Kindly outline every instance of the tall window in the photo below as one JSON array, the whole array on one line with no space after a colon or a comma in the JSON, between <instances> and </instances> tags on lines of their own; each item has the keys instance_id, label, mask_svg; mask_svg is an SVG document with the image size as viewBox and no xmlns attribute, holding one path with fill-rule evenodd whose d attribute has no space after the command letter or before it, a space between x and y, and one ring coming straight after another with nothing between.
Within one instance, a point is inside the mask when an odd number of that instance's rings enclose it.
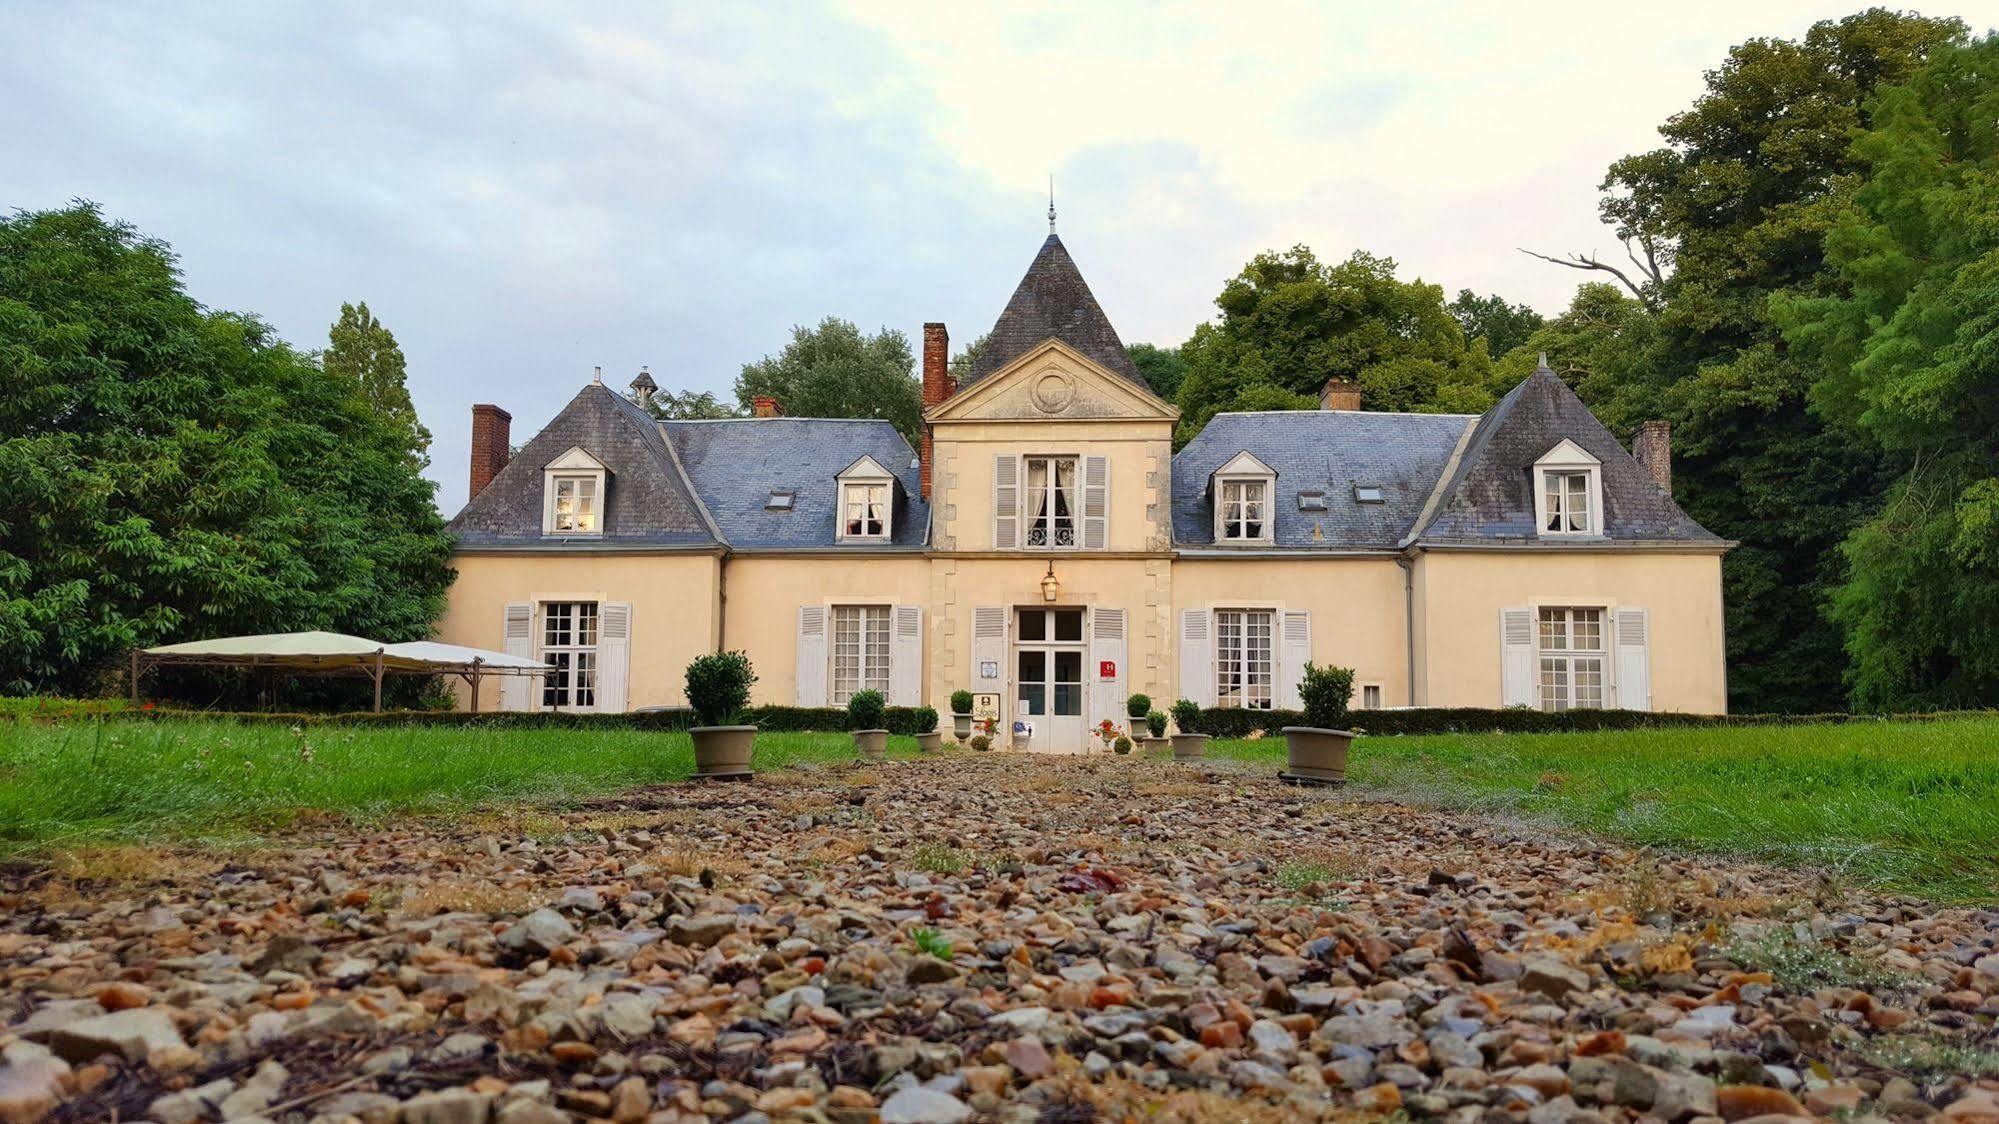
<instances>
[{"instance_id":1,"label":"tall window","mask_svg":"<svg viewBox=\"0 0 1999 1124\"><path fill-rule=\"evenodd\" d=\"M830 700L833 705L844 706L859 690L872 689L887 694L889 688L890 644L890 606L836 606L833 610L832 690Z\"/></svg>"},{"instance_id":2,"label":"tall window","mask_svg":"<svg viewBox=\"0 0 1999 1124\"><path fill-rule=\"evenodd\" d=\"M848 538L884 538L888 535L890 486L886 483L846 483L842 485L843 501L843 535Z\"/></svg>"},{"instance_id":3,"label":"tall window","mask_svg":"<svg viewBox=\"0 0 1999 1124\"><path fill-rule=\"evenodd\" d=\"M595 706L596 666L596 648L598 641L598 604L594 602L550 602L543 606L542 654L550 669L543 681L542 706L549 709L587 709Z\"/></svg>"},{"instance_id":4,"label":"tall window","mask_svg":"<svg viewBox=\"0 0 1999 1124\"><path fill-rule=\"evenodd\" d=\"M1544 711L1561 711L1577 708L1601 708L1604 704L1605 657L1602 610L1593 608L1541 608L1539 614L1539 704Z\"/></svg>"},{"instance_id":5,"label":"tall window","mask_svg":"<svg viewBox=\"0 0 1999 1124\"><path fill-rule=\"evenodd\" d=\"M1269 482L1264 480L1228 480L1221 482L1221 537L1226 540L1254 541L1268 539L1266 516L1268 509Z\"/></svg>"},{"instance_id":6,"label":"tall window","mask_svg":"<svg viewBox=\"0 0 1999 1124\"><path fill-rule=\"evenodd\" d=\"M1027 457L1025 461L1026 475L1023 499L1027 520L1026 546L1032 548L1072 548L1078 545L1076 525L1077 460L1073 457Z\"/></svg>"},{"instance_id":7,"label":"tall window","mask_svg":"<svg viewBox=\"0 0 1999 1124\"><path fill-rule=\"evenodd\" d=\"M1543 471L1544 532L1562 534L1588 534L1596 531L1591 501L1591 474L1587 471Z\"/></svg>"},{"instance_id":8,"label":"tall window","mask_svg":"<svg viewBox=\"0 0 1999 1124\"><path fill-rule=\"evenodd\" d=\"M551 531L580 534L594 534L600 532L598 493L598 477L594 475L574 475L570 476L555 476L552 481L554 490Z\"/></svg>"},{"instance_id":9,"label":"tall window","mask_svg":"<svg viewBox=\"0 0 1999 1124\"><path fill-rule=\"evenodd\" d=\"M1217 706L1269 710L1273 704L1273 651L1272 647L1274 612L1267 610L1219 610L1215 612L1216 642Z\"/></svg>"}]
</instances>

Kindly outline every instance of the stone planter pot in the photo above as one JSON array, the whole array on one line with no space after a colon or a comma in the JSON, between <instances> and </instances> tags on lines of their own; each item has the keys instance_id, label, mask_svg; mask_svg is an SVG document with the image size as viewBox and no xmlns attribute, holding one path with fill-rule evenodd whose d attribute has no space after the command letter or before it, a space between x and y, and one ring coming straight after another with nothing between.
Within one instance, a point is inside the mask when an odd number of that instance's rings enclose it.
<instances>
[{"instance_id":1,"label":"stone planter pot","mask_svg":"<svg viewBox=\"0 0 1999 1124\"><path fill-rule=\"evenodd\" d=\"M967 742L972 735L972 724L973 716L969 714L954 714L952 715L953 729L953 736L961 745Z\"/></svg>"},{"instance_id":2,"label":"stone planter pot","mask_svg":"<svg viewBox=\"0 0 1999 1124\"><path fill-rule=\"evenodd\" d=\"M693 743L697 778L746 778L752 775L751 766L756 725L737 725L733 726L697 727L689 730Z\"/></svg>"},{"instance_id":3,"label":"stone planter pot","mask_svg":"<svg viewBox=\"0 0 1999 1124\"><path fill-rule=\"evenodd\" d=\"M1198 733L1174 733L1170 740L1174 760L1178 761L1197 760L1205 757L1205 748L1210 736Z\"/></svg>"},{"instance_id":4,"label":"stone planter pot","mask_svg":"<svg viewBox=\"0 0 1999 1124\"><path fill-rule=\"evenodd\" d=\"M1282 731L1287 744L1287 771L1281 775L1284 779L1307 783L1338 784L1344 783L1349 746L1356 735L1352 731L1307 727L1284 727Z\"/></svg>"},{"instance_id":5,"label":"stone planter pot","mask_svg":"<svg viewBox=\"0 0 1999 1124\"><path fill-rule=\"evenodd\" d=\"M885 729L871 729L853 731L855 747L862 757L872 760L880 759L885 755L886 743L889 732Z\"/></svg>"},{"instance_id":6,"label":"stone planter pot","mask_svg":"<svg viewBox=\"0 0 1999 1124\"><path fill-rule=\"evenodd\" d=\"M1149 735L1141 738L1140 743L1143 755L1151 756L1164 753L1169 749L1169 739L1163 735L1154 736Z\"/></svg>"},{"instance_id":7,"label":"stone planter pot","mask_svg":"<svg viewBox=\"0 0 1999 1124\"><path fill-rule=\"evenodd\" d=\"M937 730L916 735L917 744L920 752L927 753L938 752L941 748L943 734Z\"/></svg>"}]
</instances>

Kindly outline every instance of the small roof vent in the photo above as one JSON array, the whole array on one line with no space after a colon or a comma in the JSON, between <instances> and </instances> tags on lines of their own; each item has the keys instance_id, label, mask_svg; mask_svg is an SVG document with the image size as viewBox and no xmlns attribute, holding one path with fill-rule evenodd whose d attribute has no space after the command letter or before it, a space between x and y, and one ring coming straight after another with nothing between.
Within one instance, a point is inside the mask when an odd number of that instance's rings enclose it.
<instances>
[{"instance_id":1,"label":"small roof vent","mask_svg":"<svg viewBox=\"0 0 1999 1124\"><path fill-rule=\"evenodd\" d=\"M1328 507L1326 495L1323 491L1311 490L1297 493L1297 503L1299 511L1326 511Z\"/></svg>"},{"instance_id":2,"label":"small roof vent","mask_svg":"<svg viewBox=\"0 0 1999 1124\"><path fill-rule=\"evenodd\" d=\"M1381 487L1373 485L1355 484L1353 491L1355 502L1363 504L1381 504L1385 502L1384 494Z\"/></svg>"}]
</instances>

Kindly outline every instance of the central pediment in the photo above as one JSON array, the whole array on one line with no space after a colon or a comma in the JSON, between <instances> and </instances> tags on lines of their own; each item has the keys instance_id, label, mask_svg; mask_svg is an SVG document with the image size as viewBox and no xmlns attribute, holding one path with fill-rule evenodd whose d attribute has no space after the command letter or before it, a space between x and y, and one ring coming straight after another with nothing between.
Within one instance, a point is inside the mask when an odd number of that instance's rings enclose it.
<instances>
[{"instance_id":1,"label":"central pediment","mask_svg":"<svg viewBox=\"0 0 1999 1124\"><path fill-rule=\"evenodd\" d=\"M932 409L927 416L929 421L976 420L1058 421L1063 420L1178 420L1178 409L1130 381L1103 368L1060 340L1050 338Z\"/></svg>"}]
</instances>

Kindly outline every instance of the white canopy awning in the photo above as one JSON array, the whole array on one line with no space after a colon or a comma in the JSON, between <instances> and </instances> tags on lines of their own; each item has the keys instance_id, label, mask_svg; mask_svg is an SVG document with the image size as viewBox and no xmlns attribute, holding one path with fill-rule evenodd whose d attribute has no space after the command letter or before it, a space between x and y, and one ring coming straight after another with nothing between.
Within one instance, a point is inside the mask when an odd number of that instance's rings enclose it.
<instances>
[{"instance_id":1,"label":"white canopy awning","mask_svg":"<svg viewBox=\"0 0 1999 1124\"><path fill-rule=\"evenodd\" d=\"M359 674L375 680L375 709L380 710L381 680L388 673L456 675L472 685L473 709L477 709L477 685L483 676L535 676L549 670L544 662L502 652L428 641L391 644L324 630L215 638L156 647L132 652L130 672L132 702L138 703L138 678L147 668L165 665L254 668L269 668L308 674Z\"/></svg>"}]
</instances>

